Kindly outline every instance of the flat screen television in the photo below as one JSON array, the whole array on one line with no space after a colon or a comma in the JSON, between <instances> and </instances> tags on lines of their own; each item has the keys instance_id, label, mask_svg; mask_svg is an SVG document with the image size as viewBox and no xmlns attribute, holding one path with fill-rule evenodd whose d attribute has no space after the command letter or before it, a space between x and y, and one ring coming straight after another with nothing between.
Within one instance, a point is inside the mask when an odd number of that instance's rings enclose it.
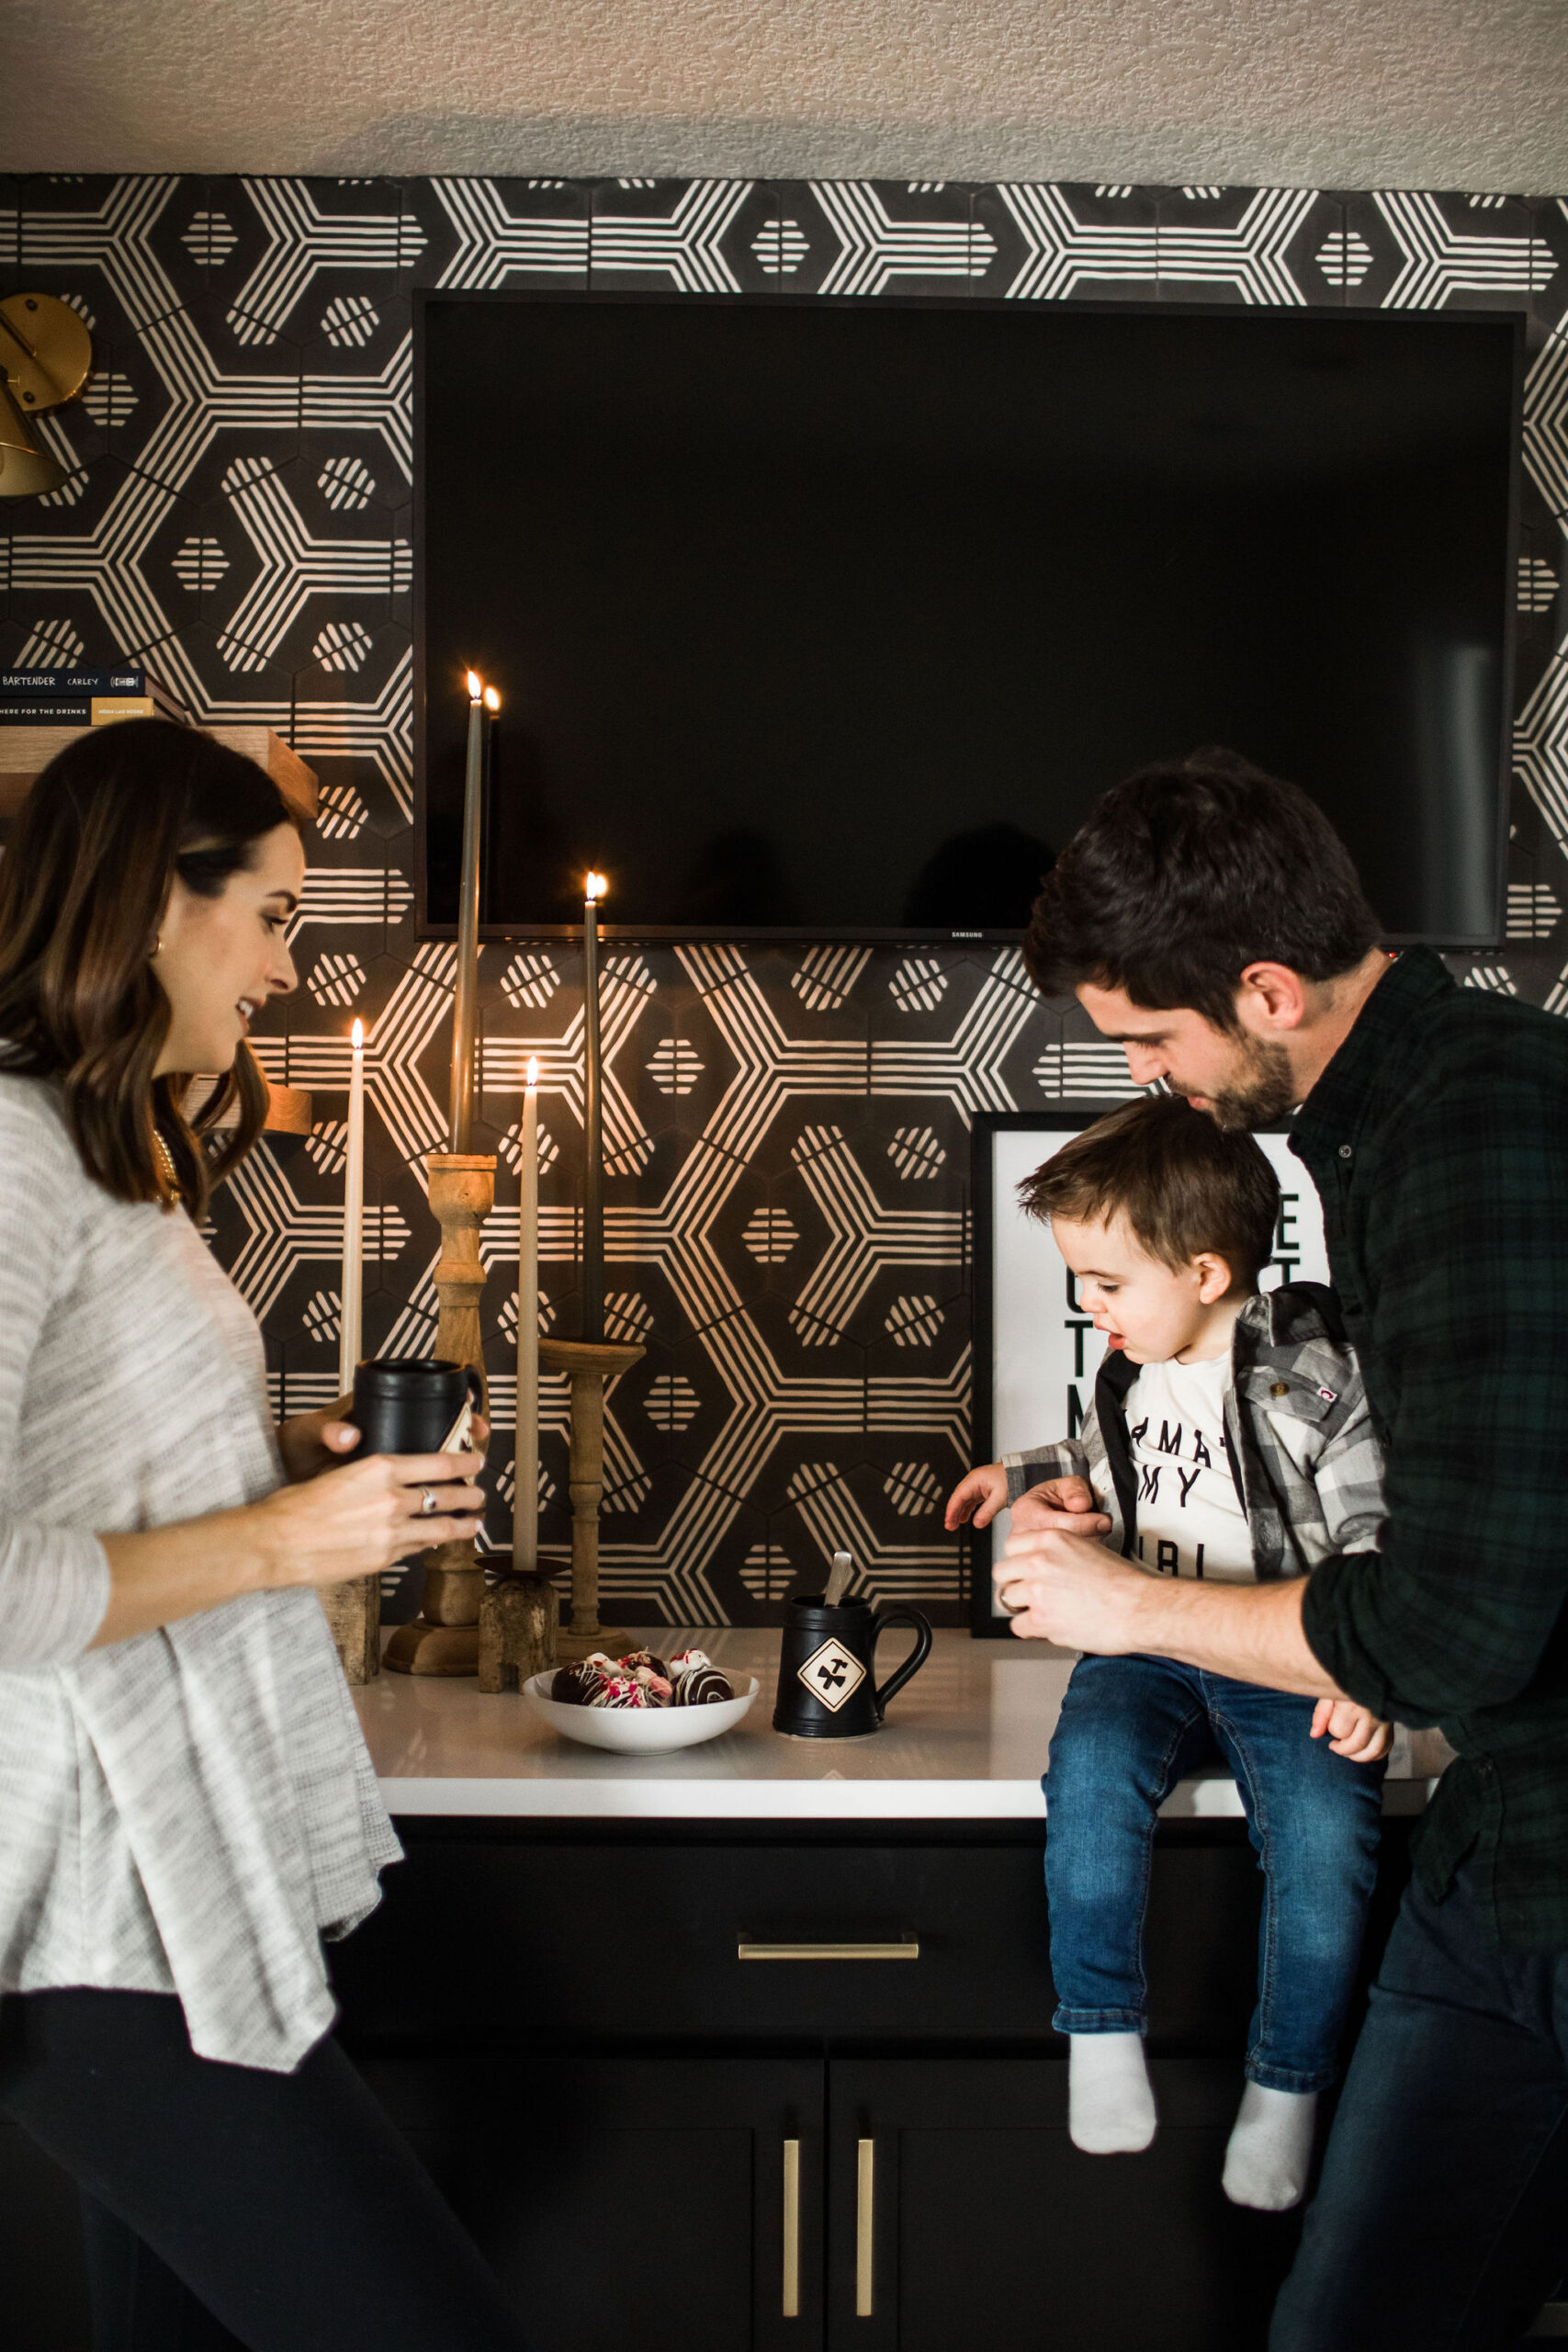
<instances>
[{"instance_id":1,"label":"flat screen television","mask_svg":"<svg viewBox=\"0 0 1568 2352\"><path fill-rule=\"evenodd\" d=\"M628 934L941 940L1017 936L1041 874L1100 790L1142 763L1222 743L1312 791L1347 839L1389 939L1481 946L1501 937L1523 321L1513 315L1259 311L1233 308L433 292L418 302L416 499L420 919L428 932L455 922L468 665L502 690L489 793L484 924L509 935L580 922L583 872L607 873L606 930Z\"/></svg>"}]
</instances>

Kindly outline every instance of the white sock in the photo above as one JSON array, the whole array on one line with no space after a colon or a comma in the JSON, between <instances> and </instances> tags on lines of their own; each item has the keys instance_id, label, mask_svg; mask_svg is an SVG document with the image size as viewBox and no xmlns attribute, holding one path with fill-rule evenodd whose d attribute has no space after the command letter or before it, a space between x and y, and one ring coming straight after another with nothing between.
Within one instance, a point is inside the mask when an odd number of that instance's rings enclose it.
<instances>
[{"instance_id":1,"label":"white sock","mask_svg":"<svg viewBox=\"0 0 1568 2352\"><path fill-rule=\"evenodd\" d=\"M1317 2094L1282 2091L1247 2082L1228 2144L1223 2176L1223 2190L1231 2201L1268 2211L1284 2211L1297 2204L1304 2193L1313 2151Z\"/></svg>"},{"instance_id":2,"label":"white sock","mask_svg":"<svg viewBox=\"0 0 1568 2352\"><path fill-rule=\"evenodd\" d=\"M1147 2148L1155 2138L1157 2117L1141 2036L1136 2030L1069 2035L1069 2135L1076 2147L1089 2154L1138 2153Z\"/></svg>"}]
</instances>

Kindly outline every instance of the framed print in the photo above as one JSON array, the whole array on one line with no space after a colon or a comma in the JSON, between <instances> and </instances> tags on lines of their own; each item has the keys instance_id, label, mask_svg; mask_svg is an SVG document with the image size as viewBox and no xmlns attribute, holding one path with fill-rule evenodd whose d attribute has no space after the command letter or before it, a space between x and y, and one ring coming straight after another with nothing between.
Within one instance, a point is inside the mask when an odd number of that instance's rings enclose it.
<instances>
[{"instance_id":1,"label":"framed print","mask_svg":"<svg viewBox=\"0 0 1568 2352\"><path fill-rule=\"evenodd\" d=\"M1028 1217L1019 1206L1018 1185L1044 1160L1116 1104L1107 1101L1078 1101L1029 1113L977 1115L973 1131L976 1338L975 1461L978 1463L1078 1434L1086 1416L1105 1344L1077 1299L1076 1283L1056 1249L1048 1225ZM1256 1136L1280 1180L1281 1202L1273 1258L1261 1275L1263 1290L1293 1279L1329 1281L1320 1203L1306 1168L1291 1153L1283 1129L1262 1132ZM972 1537L972 1631L986 1635L1005 1634L1009 1621L995 1606L989 1573L1009 1532L1007 1512Z\"/></svg>"}]
</instances>

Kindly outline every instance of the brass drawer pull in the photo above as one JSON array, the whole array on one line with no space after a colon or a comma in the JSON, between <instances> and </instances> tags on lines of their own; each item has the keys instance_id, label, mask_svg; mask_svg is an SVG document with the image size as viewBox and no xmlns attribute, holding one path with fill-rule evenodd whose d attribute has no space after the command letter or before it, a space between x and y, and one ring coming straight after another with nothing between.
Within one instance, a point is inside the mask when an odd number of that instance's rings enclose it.
<instances>
[{"instance_id":1,"label":"brass drawer pull","mask_svg":"<svg viewBox=\"0 0 1568 2352\"><path fill-rule=\"evenodd\" d=\"M739 1939L736 1953L740 1962L918 1961L920 1950L918 1939L886 1942L861 1941L764 1942Z\"/></svg>"},{"instance_id":2,"label":"brass drawer pull","mask_svg":"<svg viewBox=\"0 0 1568 2352\"><path fill-rule=\"evenodd\" d=\"M783 2143L783 2270L782 2315L788 2320L799 2317L800 2223L800 2140L787 2137Z\"/></svg>"},{"instance_id":3,"label":"brass drawer pull","mask_svg":"<svg viewBox=\"0 0 1568 2352\"><path fill-rule=\"evenodd\" d=\"M856 2317L874 2316L874 2140L862 2137L857 2145L856 2259Z\"/></svg>"}]
</instances>

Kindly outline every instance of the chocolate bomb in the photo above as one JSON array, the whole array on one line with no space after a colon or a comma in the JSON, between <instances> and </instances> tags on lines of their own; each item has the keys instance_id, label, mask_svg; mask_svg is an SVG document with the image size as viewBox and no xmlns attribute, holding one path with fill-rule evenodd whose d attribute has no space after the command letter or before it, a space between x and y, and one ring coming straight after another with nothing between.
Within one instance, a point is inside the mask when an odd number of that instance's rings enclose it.
<instances>
[{"instance_id":1,"label":"chocolate bomb","mask_svg":"<svg viewBox=\"0 0 1568 2352\"><path fill-rule=\"evenodd\" d=\"M589 1705L604 1679L600 1671L586 1661L559 1668L551 1682L550 1697L558 1702L577 1705Z\"/></svg>"},{"instance_id":2,"label":"chocolate bomb","mask_svg":"<svg viewBox=\"0 0 1568 2352\"><path fill-rule=\"evenodd\" d=\"M735 1694L728 1677L710 1665L691 1668L675 1680L671 1703L678 1707L728 1702Z\"/></svg>"},{"instance_id":3,"label":"chocolate bomb","mask_svg":"<svg viewBox=\"0 0 1568 2352\"><path fill-rule=\"evenodd\" d=\"M632 1676L616 1673L604 1679L601 1690L587 1702L592 1706L604 1709L646 1709L660 1703L648 1687L638 1682Z\"/></svg>"}]
</instances>

